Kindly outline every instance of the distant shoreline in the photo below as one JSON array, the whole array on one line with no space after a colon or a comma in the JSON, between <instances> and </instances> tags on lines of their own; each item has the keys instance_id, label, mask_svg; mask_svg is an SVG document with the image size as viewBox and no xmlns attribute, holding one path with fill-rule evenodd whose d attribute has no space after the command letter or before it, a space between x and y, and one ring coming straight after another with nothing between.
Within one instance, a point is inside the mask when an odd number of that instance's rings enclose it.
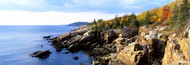
<instances>
[{"instance_id":1,"label":"distant shoreline","mask_svg":"<svg viewBox=\"0 0 190 65\"><path fill-rule=\"evenodd\" d=\"M89 24L89 22L77 22L69 24L66 26L80 26Z\"/></svg>"}]
</instances>

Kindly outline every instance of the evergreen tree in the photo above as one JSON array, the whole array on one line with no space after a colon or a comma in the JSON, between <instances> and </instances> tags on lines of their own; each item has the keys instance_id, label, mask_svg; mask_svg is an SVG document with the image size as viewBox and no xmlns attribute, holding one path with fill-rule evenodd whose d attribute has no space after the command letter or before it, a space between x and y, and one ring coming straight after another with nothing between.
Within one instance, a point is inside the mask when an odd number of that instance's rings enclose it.
<instances>
[{"instance_id":1,"label":"evergreen tree","mask_svg":"<svg viewBox=\"0 0 190 65\"><path fill-rule=\"evenodd\" d=\"M127 23L124 19L123 22L123 27L127 26Z\"/></svg>"},{"instance_id":2,"label":"evergreen tree","mask_svg":"<svg viewBox=\"0 0 190 65\"><path fill-rule=\"evenodd\" d=\"M183 3L179 9L178 17L177 20L178 18L178 23L181 24L185 22L186 22L187 18L188 20L189 15L189 11L188 4L189 6L188 1L189 0L183 0Z\"/></svg>"},{"instance_id":3,"label":"evergreen tree","mask_svg":"<svg viewBox=\"0 0 190 65\"><path fill-rule=\"evenodd\" d=\"M98 28L99 33L100 32L104 30L105 25L103 19L100 19L96 22L99 23Z\"/></svg>"},{"instance_id":4,"label":"evergreen tree","mask_svg":"<svg viewBox=\"0 0 190 65\"><path fill-rule=\"evenodd\" d=\"M94 18L93 24L94 22L93 28L92 26L92 30L95 30L93 31L98 32L98 28L96 20Z\"/></svg>"},{"instance_id":5,"label":"evergreen tree","mask_svg":"<svg viewBox=\"0 0 190 65\"><path fill-rule=\"evenodd\" d=\"M104 19L98 19L97 23L101 23L103 20Z\"/></svg>"},{"instance_id":6,"label":"evergreen tree","mask_svg":"<svg viewBox=\"0 0 190 65\"><path fill-rule=\"evenodd\" d=\"M144 21L141 23L144 25L150 24L150 15L149 11L148 11Z\"/></svg>"},{"instance_id":7,"label":"evergreen tree","mask_svg":"<svg viewBox=\"0 0 190 65\"><path fill-rule=\"evenodd\" d=\"M130 27L139 27L139 23L138 22L135 14L134 13L130 15L128 21L127 20L127 25Z\"/></svg>"},{"instance_id":8,"label":"evergreen tree","mask_svg":"<svg viewBox=\"0 0 190 65\"><path fill-rule=\"evenodd\" d=\"M117 27L120 26L120 20L119 22L118 18L115 18L113 23L111 24L113 25L112 28L113 29L119 28Z\"/></svg>"}]
</instances>

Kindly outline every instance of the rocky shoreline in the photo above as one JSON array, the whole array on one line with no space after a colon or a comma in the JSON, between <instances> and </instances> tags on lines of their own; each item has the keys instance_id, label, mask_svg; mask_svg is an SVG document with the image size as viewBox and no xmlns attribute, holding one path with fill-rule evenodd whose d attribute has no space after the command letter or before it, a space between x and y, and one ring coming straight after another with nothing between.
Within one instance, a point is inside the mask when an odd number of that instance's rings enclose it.
<instances>
[{"instance_id":1,"label":"rocky shoreline","mask_svg":"<svg viewBox=\"0 0 190 65\"><path fill-rule=\"evenodd\" d=\"M75 29L70 32L51 39L46 39L53 44L50 44L56 49L61 51L64 47L65 48L71 52L76 52L82 50L94 58L94 61L92 61L92 65L164 65L168 64L175 65L183 64L187 65L190 64L190 48L189 50L190 42L190 28L187 28L187 29L182 36L176 36L176 34L169 34L167 31L167 26L158 27L152 30L150 25L133 28L125 27L122 29L117 29L111 30L113 29L103 32L99 32L92 31L90 26L85 25L83 26L78 27L80 28Z\"/></svg>"}]
</instances>

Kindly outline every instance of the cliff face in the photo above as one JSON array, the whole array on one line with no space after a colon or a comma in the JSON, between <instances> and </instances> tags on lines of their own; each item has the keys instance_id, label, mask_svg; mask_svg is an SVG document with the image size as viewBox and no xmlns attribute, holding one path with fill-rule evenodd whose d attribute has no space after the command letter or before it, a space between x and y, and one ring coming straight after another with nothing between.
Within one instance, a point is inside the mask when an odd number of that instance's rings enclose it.
<instances>
[{"instance_id":1,"label":"cliff face","mask_svg":"<svg viewBox=\"0 0 190 65\"><path fill-rule=\"evenodd\" d=\"M163 64L162 62L163 65L168 64L180 64L189 65L190 64L189 60L190 62L190 48L189 50L190 46L190 38L182 38L184 39L179 39L169 40L167 43L167 44L164 57L163 60Z\"/></svg>"}]
</instances>

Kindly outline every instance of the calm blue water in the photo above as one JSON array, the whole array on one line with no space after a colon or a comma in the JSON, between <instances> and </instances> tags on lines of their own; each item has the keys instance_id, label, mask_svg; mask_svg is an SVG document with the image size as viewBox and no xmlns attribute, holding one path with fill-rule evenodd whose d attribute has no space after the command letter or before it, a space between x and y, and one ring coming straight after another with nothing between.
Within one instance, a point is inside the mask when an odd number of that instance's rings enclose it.
<instances>
[{"instance_id":1,"label":"calm blue water","mask_svg":"<svg viewBox=\"0 0 190 65\"><path fill-rule=\"evenodd\" d=\"M82 51L77 53L62 54L62 52L66 52L67 50L64 49L60 52L56 52L56 51L51 45L50 47L50 43L49 43L42 38L43 36L52 35L57 36L68 32L77 27L69 26L58 25L56 26L0 26L0 65L78 65L81 63L84 65L89 65L90 63L91 58L83 52ZM34 57L29 56L29 54L39 50L49 50L52 52L48 58L44 59L42 59ZM80 58L77 60L73 60L74 55L75 56L77 56ZM42 44L45 47L41 47Z\"/></svg>"}]
</instances>

